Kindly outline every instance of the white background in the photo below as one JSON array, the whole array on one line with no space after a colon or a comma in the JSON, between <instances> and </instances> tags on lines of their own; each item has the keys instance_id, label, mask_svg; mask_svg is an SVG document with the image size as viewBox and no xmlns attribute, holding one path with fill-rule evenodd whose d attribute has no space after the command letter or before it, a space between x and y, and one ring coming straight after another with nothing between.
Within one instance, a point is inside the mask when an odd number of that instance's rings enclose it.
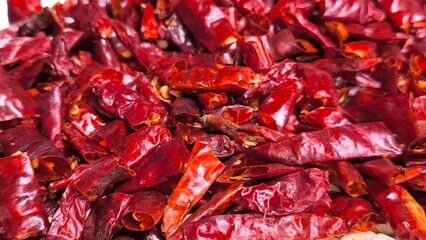
<instances>
[{"instance_id":1,"label":"white background","mask_svg":"<svg viewBox=\"0 0 426 240\"><path fill-rule=\"evenodd\" d=\"M7 27L8 26L7 7L7 0L0 0L0 29L3 29ZM48 6L52 6L58 1L56 0L41 0L41 4L43 7Z\"/></svg>"}]
</instances>

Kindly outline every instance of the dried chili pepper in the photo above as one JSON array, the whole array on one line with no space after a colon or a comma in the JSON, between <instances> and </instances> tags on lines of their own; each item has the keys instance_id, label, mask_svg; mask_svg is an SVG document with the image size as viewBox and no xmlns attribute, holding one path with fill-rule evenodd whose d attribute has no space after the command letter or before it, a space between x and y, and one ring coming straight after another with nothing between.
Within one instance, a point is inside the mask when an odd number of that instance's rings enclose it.
<instances>
[{"instance_id":1,"label":"dried chili pepper","mask_svg":"<svg viewBox=\"0 0 426 240\"><path fill-rule=\"evenodd\" d=\"M10 239L22 239L44 235L48 228L46 210L41 197L40 187L31 165L29 157L26 153L18 153L14 155L0 159L0 182L7 183L0 191L0 209L2 216L0 219L0 223L5 232L5 238Z\"/></svg>"},{"instance_id":2,"label":"dried chili pepper","mask_svg":"<svg viewBox=\"0 0 426 240\"><path fill-rule=\"evenodd\" d=\"M191 209L203 196L213 182L225 168L225 167L216 157L209 147L198 142L196 142L190 154L190 159L188 163L184 174L170 196L167 201L167 205L164 211L162 230L167 236L171 236L181 224L185 217Z\"/></svg>"},{"instance_id":3,"label":"dried chili pepper","mask_svg":"<svg viewBox=\"0 0 426 240\"><path fill-rule=\"evenodd\" d=\"M233 239L233 236L249 238L255 236L261 236L266 239L275 239L280 238L295 239L299 238L304 239L314 239L328 237L345 234L347 232L345 224L342 219L332 216L320 216L309 214L301 214L278 217L266 217L261 214L227 214L225 215L218 215L207 217L195 222L184 224L182 229L174 235L171 239L195 239L199 238L216 239ZM221 227L223 224L229 227Z\"/></svg>"},{"instance_id":4,"label":"dried chili pepper","mask_svg":"<svg viewBox=\"0 0 426 240\"><path fill-rule=\"evenodd\" d=\"M246 151L249 155L254 156L265 161L276 162L291 165L297 165L321 162L341 160L354 158L379 156L387 154L399 154L400 150L394 138L389 130L381 123L375 122L365 124L347 125L334 128L312 132L303 133L287 139L277 142L264 144Z\"/></svg>"},{"instance_id":5,"label":"dried chili pepper","mask_svg":"<svg viewBox=\"0 0 426 240\"><path fill-rule=\"evenodd\" d=\"M404 187L396 185L394 186L388 186L379 182L369 182L367 185L367 189L374 201L374 202L381 210L391 224L397 237L404 239L413 239L417 238L421 239L425 237L426 233L426 218L424 210Z\"/></svg>"},{"instance_id":6,"label":"dried chili pepper","mask_svg":"<svg viewBox=\"0 0 426 240\"><path fill-rule=\"evenodd\" d=\"M261 184L243 188L239 194L235 201L244 207L255 211L263 213L268 216L279 216L297 213L309 212L314 209L313 206L321 200L332 201L326 193L330 190L330 186L328 182L328 173L321 170L313 168L294 172L283 176L266 184ZM329 210L327 209L323 214Z\"/></svg>"}]
</instances>

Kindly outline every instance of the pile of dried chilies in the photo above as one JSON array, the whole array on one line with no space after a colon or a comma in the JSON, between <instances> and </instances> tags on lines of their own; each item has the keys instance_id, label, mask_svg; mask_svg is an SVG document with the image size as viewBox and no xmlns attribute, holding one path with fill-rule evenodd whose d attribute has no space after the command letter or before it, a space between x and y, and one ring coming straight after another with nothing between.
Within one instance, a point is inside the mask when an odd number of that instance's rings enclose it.
<instances>
[{"instance_id":1,"label":"pile of dried chilies","mask_svg":"<svg viewBox=\"0 0 426 240\"><path fill-rule=\"evenodd\" d=\"M349 232L373 230L377 224L389 222L398 239L426 239L426 12L424 0L130 0L69 0L50 8L42 9L38 0L9 0L10 27L0 31L0 202L0 238L5 239L254 239L313 239L344 235ZM339 189L331 192L333 185Z\"/></svg>"}]
</instances>

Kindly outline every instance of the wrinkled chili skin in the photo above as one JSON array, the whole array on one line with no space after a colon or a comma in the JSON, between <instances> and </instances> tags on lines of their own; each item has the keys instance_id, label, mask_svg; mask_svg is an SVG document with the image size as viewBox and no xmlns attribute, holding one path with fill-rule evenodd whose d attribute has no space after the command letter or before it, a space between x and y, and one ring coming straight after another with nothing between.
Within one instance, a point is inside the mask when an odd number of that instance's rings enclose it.
<instances>
[{"instance_id":1,"label":"wrinkled chili skin","mask_svg":"<svg viewBox=\"0 0 426 240\"><path fill-rule=\"evenodd\" d=\"M61 178L67 175L72 170L69 163L62 152L58 149L45 137L36 129L30 126L21 125L2 132L0 136L1 151L6 155L11 155L18 151L27 152L28 156L31 160L39 180L53 180Z\"/></svg>"},{"instance_id":2,"label":"wrinkled chili skin","mask_svg":"<svg viewBox=\"0 0 426 240\"><path fill-rule=\"evenodd\" d=\"M174 235L171 239L235 239L235 236L248 238L260 235L267 239L275 239L283 237L290 239L314 239L327 237L335 235L340 235L347 232L346 227L342 219L331 216L319 216L308 214L300 214L281 217L266 217L261 214L228 214L226 215L217 215L205 218L201 220L192 223L184 224L182 229ZM318 230L315 231L305 231L312 227ZM297 224L304 221L303 229Z\"/></svg>"},{"instance_id":3,"label":"wrinkled chili skin","mask_svg":"<svg viewBox=\"0 0 426 240\"><path fill-rule=\"evenodd\" d=\"M47 216L45 207L42 201L40 187L31 165L29 157L25 152L20 154L7 157L0 159L0 181L6 183L0 191L0 210L2 213L0 223L5 232L4 237L8 239L34 237L46 234L48 227Z\"/></svg>"},{"instance_id":4,"label":"wrinkled chili skin","mask_svg":"<svg viewBox=\"0 0 426 240\"><path fill-rule=\"evenodd\" d=\"M267 143L249 150L247 150L247 154L252 154L258 158L266 161L275 162L291 165L298 165L316 162L323 162L344 159L390 154L398 155L401 151L390 131L381 123L367 123L369 124L347 125L320 131L303 133L282 141L271 143Z\"/></svg>"},{"instance_id":5,"label":"wrinkled chili skin","mask_svg":"<svg viewBox=\"0 0 426 240\"><path fill-rule=\"evenodd\" d=\"M39 0L9 0L10 26L0 31L0 156L0 182L6 182L0 193L0 239L65 239L316 239L343 235L349 232L375 231L375 225L389 222L396 237L400 239L426 239L425 197L426 187L426 83L426 0L169 0L150 1L132 0L70 0L42 10Z\"/></svg>"},{"instance_id":6,"label":"wrinkled chili skin","mask_svg":"<svg viewBox=\"0 0 426 240\"><path fill-rule=\"evenodd\" d=\"M393 227L396 236L402 239L421 239L426 237L426 216L424 210L404 187L396 185L394 186L388 186L379 182L369 182L367 185L367 189L374 202L381 210Z\"/></svg>"},{"instance_id":7,"label":"wrinkled chili skin","mask_svg":"<svg viewBox=\"0 0 426 240\"><path fill-rule=\"evenodd\" d=\"M184 218L192 207L200 200L213 182L225 168L225 165L218 160L212 151L211 148L197 141L190 154L190 159L184 174L170 196L167 201L167 205L164 211L162 230L167 236L171 236L179 226Z\"/></svg>"}]
</instances>

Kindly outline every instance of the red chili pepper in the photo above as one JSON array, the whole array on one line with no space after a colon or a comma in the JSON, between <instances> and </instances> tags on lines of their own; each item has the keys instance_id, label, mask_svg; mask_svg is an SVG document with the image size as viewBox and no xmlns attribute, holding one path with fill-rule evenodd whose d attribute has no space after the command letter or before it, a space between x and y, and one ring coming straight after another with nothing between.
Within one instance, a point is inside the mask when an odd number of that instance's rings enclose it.
<instances>
[{"instance_id":1,"label":"red chili pepper","mask_svg":"<svg viewBox=\"0 0 426 240\"><path fill-rule=\"evenodd\" d=\"M337 198L333 200L333 207L332 209L336 216L341 217L346 223L349 229L353 231L363 231L363 232L372 230L378 224L386 223L386 219L380 214L376 212L373 208L372 204L368 201L362 198L342 196Z\"/></svg>"},{"instance_id":2,"label":"red chili pepper","mask_svg":"<svg viewBox=\"0 0 426 240\"><path fill-rule=\"evenodd\" d=\"M284 140L272 143L267 143L246 151L247 154L254 156L265 161L281 163L291 165L299 165L320 162L343 160L364 157L369 157L385 155L395 155L400 154L400 150L394 138L389 130L381 123L378 123L371 122L371 123L351 125L346 125L334 128L312 132L303 133Z\"/></svg>"},{"instance_id":3,"label":"red chili pepper","mask_svg":"<svg viewBox=\"0 0 426 240\"><path fill-rule=\"evenodd\" d=\"M259 108L258 113L258 119L269 128L282 132L284 128L287 123L289 116L291 112L294 108L298 99L299 99L306 84L301 80L296 80L294 81L289 81L283 84L273 91L262 103Z\"/></svg>"},{"instance_id":4,"label":"red chili pepper","mask_svg":"<svg viewBox=\"0 0 426 240\"><path fill-rule=\"evenodd\" d=\"M404 187L396 185L394 186L390 186L377 182L369 182L367 185L367 189L374 202L380 209L392 226L395 232L396 236L402 239L421 239L426 237L426 218L424 210Z\"/></svg>"},{"instance_id":5,"label":"red chili pepper","mask_svg":"<svg viewBox=\"0 0 426 240\"><path fill-rule=\"evenodd\" d=\"M330 190L330 186L328 182L328 173L325 172L319 169L306 169L285 175L266 184L261 184L243 188L235 201L238 204L253 211L262 213L268 216L279 216L297 213L305 213L315 209L313 206L318 202L324 200L332 202L327 194ZM324 213L325 213L329 210L327 209Z\"/></svg>"},{"instance_id":6,"label":"red chili pepper","mask_svg":"<svg viewBox=\"0 0 426 240\"><path fill-rule=\"evenodd\" d=\"M58 149L45 137L36 129L32 127L23 125L3 131L0 135L0 143L2 152L6 155L9 156L19 151L27 153L39 181L40 180L53 180L61 178L67 175L71 169L69 163L62 152Z\"/></svg>"},{"instance_id":7,"label":"red chili pepper","mask_svg":"<svg viewBox=\"0 0 426 240\"><path fill-rule=\"evenodd\" d=\"M339 161L331 164L329 170L331 177L334 181L336 185L343 189L349 196L356 197L361 196L367 194L366 185L363 178L354 165L349 162L345 161Z\"/></svg>"},{"instance_id":8,"label":"red chili pepper","mask_svg":"<svg viewBox=\"0 0 426 240\"><path fill-rule=\"evenodd\" d=\"M171 239L183 239L187 240L200 238L223 239L230 239L234 236L238 236L242 238L250 238L254 236L261 236L267 239L275 239L279 238L294 239L298 238L307 239L315 239L328 237L345 234L347 232L345 224L342 219L332 216L319 216L311 214L298 214L279 217L266 217L262 214L228 214L224 215L218 215L207 217L195 222L184 224L181 230L174 235ZM226 228L218 227L225 223Z\"/></svg>"},{"instance_id":9,"label":"red chili pepper","mask_svg":"<svg viewBox=\"0 0 426 240\"><path fill-rule=\"evenodd\" d=\"M4 232L4 237L11 239L22 239L44 235L48 228L47 216L45 207L43 203L39 184L32 168L29 157L26 153L18 153L18 154L0 159L0 181L6 184L0 189L0 209L2 213L0 224Z\"/></svg>"},{"instance_id":10,"label":"red chili pepper","mask_svg":"<svg viewBox=\"0 0 426 240\"><path fill-rule=\"evenodd\" d=\"M158 29L158 23L156 19L155 20L154 10L153 6L148 3L141 6L143 6L143 15L141 21L141 28L140 26L141 37L144 39L150 40L157 39L159 34Z\"/></svg>"},{"instance_id":11,"label":"red chili pepper","mask_svg":"<svg viewBox=\"0 0 426 240\"><path fill-rule=\"evenodd\" d=\"M198 142L196 142L190 154L190 159L188 163L184 174L175 188L167 200L167 205L164 211L162 231L169 237L175 232L193 206L199 201L206 192L210 186L224 169L225 167L216 157L209 147Z\"/></svg>"},{"instance_id":12,"label":"red chili pepper","mask_svg":"<svg viewBox=\"0 0 426 240\"><path fill-rule=\"evenodd\" d=\"M175 90L194 91L243 91L250 87L253 83L257 81L257 76L252 69L246 67L232 66L227 66L220 68L198 67L186 71L182 71L178 73L170 79L170 87Z\"/></svg>"}]
</instances>

